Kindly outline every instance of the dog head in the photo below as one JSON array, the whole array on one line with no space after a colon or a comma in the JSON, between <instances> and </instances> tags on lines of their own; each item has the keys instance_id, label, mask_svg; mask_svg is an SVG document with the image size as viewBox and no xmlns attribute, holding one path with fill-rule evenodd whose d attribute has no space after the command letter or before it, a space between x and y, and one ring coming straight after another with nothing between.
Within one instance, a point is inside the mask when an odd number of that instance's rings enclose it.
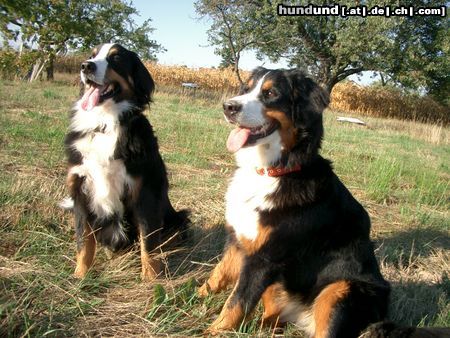
<instances>
[{"instance_id":1,"label":"dog head","mask_svg":"<svg viewBox=\"0 0 450 338\"><path fill-rule=\"evenodd\" d=\"M223 104L225 119L236 127L230 134L227 143L229 151L238 153L247 153L241 157L249 159L249 149L256 149L261 164L274 165L282 160L287 161L296 154L300 157L300 162L304 163L318 153L323 135L322 113L330 101L327 93L311 79L299 70L269 70L261 67L254 70L246 84L242 87L239 95L228 100Z\"/></svg>"},{"instance_id":2,"label":"dog head","mask_svg":"<svg viewBox=\"0 0 450 338\"><path fill-rule=\"evenodd\" d=\"M112 44L108 43L99 46L94 49L90 58L81 64L81 78L84 88L84 94L81 100L81 107L85 110L89 110L110 100L117 102L128 100L134 105L142 108L151 102L151 97L154 90L154 82L148 71L142 63L136 53L130 51L118 44Z\"/></svg>"}]
</instances>

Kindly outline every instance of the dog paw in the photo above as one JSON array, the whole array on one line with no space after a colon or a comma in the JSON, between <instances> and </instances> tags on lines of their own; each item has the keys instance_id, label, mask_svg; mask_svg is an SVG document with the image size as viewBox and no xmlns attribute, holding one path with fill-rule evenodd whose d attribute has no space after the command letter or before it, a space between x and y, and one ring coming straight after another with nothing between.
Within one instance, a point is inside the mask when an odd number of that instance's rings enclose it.
<instances>
[{"instance_id":1,"label":"dog paw","mask_svg":"<svg viewBox=\"0 0 450 338\"><path fill-rule=\"evenodd\" d=\"M197 292L198 296L204 298L211 294L211 291L209 286L207 282L205 282L202 286L198 288Z\"/></svg>"},{"instance_id":2,"label":"dog paw","mask_svg":"<svg viewBox=\"0 0 450 338\"><path fill-rule=\"evenodd\" d=\"M82 279L85 277L85 276L87 272L88 271L84 269L80 269L78 268L76 269L75 270L73 275L75 278Z\"/></svg>"},{"instance_id":3,"label":"dog paw","mask_svg":"<svg viewBox=\"0 0 450 338\"><path fill-rule=\"evenodd\" d=\"M217 319L216 319L206 331L205 333L208 335L212 336L216 336L224 334L224 332L229 331L232 329L223 325L224 321L219 319L220 317Z\"/></svg>"},{"instance_id":4,"label":"dog paw","mask_svg":"<svg viewBox=\"0 0 450 338\"><path fill-rule=\"evenodd\" d=\"M157 277L157 274L151 269L143 269L141 273L141 278L143 282L150 282L154 281Z\"/></svg>"}]
</instances>

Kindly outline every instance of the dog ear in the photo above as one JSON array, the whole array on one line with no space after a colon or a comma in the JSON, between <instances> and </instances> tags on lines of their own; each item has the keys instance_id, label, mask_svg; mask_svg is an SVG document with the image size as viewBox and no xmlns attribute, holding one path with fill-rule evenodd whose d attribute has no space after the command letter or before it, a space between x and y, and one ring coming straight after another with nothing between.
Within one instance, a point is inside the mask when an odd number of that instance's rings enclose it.
<instances>
[{"instance_id":1,"label":"dog ear","mask_svg":"<svg viewBox=\"0 0 450 338\"><path fill-rule=\"evenodd\" d=\"M251 75L251 77L257 77L255 76L261 77L259 76L258 75L267 73L269 70L263 67L260 66L252 70Z\"/></svg>"},{"instance_id":2,"label":"dog ear","mask_svg":"<svg viewBox=\"0 0 450 338\"><path fill-rule=\"evenodd\" d=\"M155 83L148 70L142 62L136 53L133 52L134 58L134 69L133 74L134 88L136 93L137 101L139 105L143 106L152 102L152 96L155 89Z\"/></svg>"},{"instance_id":3,"label":"dog ear","mask_svg":"<svg viewBox=\"0 0 450 338\"><path fill-rule=\"evenodd\" d=\"M313 80L309 77L305 75L302 71L297 69L292 69L294 70L289 70L287 76L290 82L292 90L293 96L293 100L295 104L300 105L305 108L321 114L328 105L330 101L328 92L320 86Z\"/></svg>"}]
</instances>

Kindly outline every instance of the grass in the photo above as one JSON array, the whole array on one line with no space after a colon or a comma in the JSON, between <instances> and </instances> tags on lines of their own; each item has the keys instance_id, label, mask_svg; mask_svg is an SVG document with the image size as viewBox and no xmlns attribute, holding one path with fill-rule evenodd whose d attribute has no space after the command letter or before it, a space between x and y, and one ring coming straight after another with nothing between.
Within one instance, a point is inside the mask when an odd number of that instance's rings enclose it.
<instances>
[{"instance_id":1,"label":"grass","mask_svg":"<svg viewBox=\"0 0 450 338\"><path fill-rule=\"evenodd\" d=\"M220 255L224 239L224 210L223 197L234 166L232 156L226 152L224 145L229 129L221 116L220 101L198 95L194 98L188 93L182 95L167 91L157 92L149 116L159 140L161 151L168 167L171 185L171 199L177 208L190 208L192 212L190 239L186 246L163 255L166 265L166 275L151 284L142 283L139 278L140 262L137 248L130 252L110 258L103 250L99 251L92 272L82 281L73 278L75 246L71 215L61 211L56 205L66 194L63 140L68 122L68 111L79 90L63 81L30 84L4 81L0 83L0 233L0 336L121 336L142 335L199 336L215 318L224 302L226 294L200 299L195 295L196 286L205 278ZM336 172L371 214L376 251L384 274L394 287L389 318L404 325L450 326L449 235L450 130L446 127L383 119L365 118L369 128L336 122L336 114L328 110L325 115L325 137L322 154L333 161ZM254 318L237 332L228 336L269 336L273 333L259 326L260 308ZM291 325L284 335L299 334Z\"/></svg>"}]
</instances>

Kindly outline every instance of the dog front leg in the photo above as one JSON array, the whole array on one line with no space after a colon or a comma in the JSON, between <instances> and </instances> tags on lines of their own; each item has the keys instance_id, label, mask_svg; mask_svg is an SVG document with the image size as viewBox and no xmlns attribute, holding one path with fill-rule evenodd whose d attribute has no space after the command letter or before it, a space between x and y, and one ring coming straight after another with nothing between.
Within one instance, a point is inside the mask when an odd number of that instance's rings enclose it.
<instances>
[{"instance_id":1,"label":"dog front leg","mask_svg":"<svg viewBox=\"0 0 450 338\"><path fill-rule=\"evenodd\" d=\"M215 267L207 281L199 288L198 292L199 296L204 297L211 293L217 293L225 289L230 285L234 285L238 279L241 268L243 257L242 251L237 247L235 243L229 242L221 260Z\"/></svg>"},{"instance_id":2,"label":"dog front leg","mask_svg":"<svg viewBox=\"0 0 450 338\"><path fill-rule=\"evenodd\" d=\"M77 242L77 247L76 266L74 276L78 278L83 278L92 265L95 256L96 246L96 241L95 236L90 226L86 220L75 212L75 226Z\"/></svg>"},{"instance_id":3,"label":"dog front leg","mask_svg":"<svg viewBox=\"0 0 450 338\"><path fill-rule=\"evenodd\" d=\"M163 223L161 213L159 212L157 200L153 196L146 188L141 188L136 207L135 214L137 218L137 226L139 231L140 241L141 262L142 270L141 277L143 281L152 281L159 275L162 269L160 259L156 257L157 253L155 252L161 244L161 235Z\"/></svg>"},{"instance_id":4,"label":"dog front leg","mask_svg":"<svg viewBox=\"0 0 450 338\"><path fill-rule=\"evenodd\" d=\"M160 259L156 257L156 253L154 251L160 244L160 240L161 236L160 234L161 230L156 230L157 233L152 233L148 231L145 224L141 223L140 228L140 241L141 263L142 268L141 277L143 281L151 281L155 279L160 273L162 269Z\"/></svg>"},{"instance_id":5,"label":"dog front leg","mask_svg":"<svg viewBox=\"0 0 450 338\"><path fill-rule=\"evenodd\" d=\"M243 266L237 283L231 294L227 300L218 317L208 329L209 333L216 333L228 330L237 329L242 322L248 319L261 297L263 293L274 281L277 275L277 271L275 271L273 265L269 264L257 255L253 255L244 257Z\"/></svg>"}]
</instances>

